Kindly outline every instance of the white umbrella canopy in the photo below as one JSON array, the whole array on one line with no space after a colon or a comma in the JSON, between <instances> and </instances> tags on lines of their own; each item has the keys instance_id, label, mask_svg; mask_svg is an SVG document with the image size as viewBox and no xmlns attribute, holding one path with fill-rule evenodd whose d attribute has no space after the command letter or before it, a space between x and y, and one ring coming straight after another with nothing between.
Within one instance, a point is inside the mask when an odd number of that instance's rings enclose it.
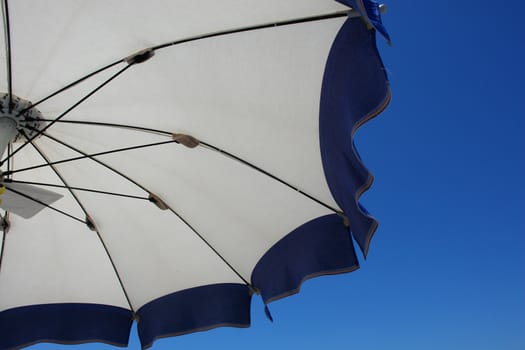
<instances>
[{"instance_id":1,"label":"white umbrella canopy","mask_svg":"<svg viewBox=\"0 0 525 350\"><path fill-rule=\"evenodd\" d=\"M303 280L317 275L347 272L358 268L352 236L366 254L377 223L358 202L359 195L371 185L372 178L354 149L352 135L362 123L383 111L390 98L388 82L376 48L374 27L384 33L375 1L290 0L158 1L3 1L2 65L6 67L0 80L0 137L5 145L1 166L4 186L0 256L0 349L16 348L42 341L69 343L97 341L126 346L132 321L136 319L143 347L150 347L157 338L225 326L249 326L251 296L256 292L267 303L298 291Z\"/></svg>"}]
</instances>

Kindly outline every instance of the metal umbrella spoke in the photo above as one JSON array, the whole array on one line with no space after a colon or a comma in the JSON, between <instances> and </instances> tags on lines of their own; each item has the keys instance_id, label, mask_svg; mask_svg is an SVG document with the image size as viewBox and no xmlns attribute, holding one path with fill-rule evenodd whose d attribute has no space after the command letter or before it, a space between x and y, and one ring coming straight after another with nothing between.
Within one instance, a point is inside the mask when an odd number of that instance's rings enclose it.
<instances>
[{"instance_id":1,"label":"metal umbrella spoke","mask_svg":"<svg viewBox=\"0 0 525 350\"><path fill-rule=\"evenodd\" d=\"M284 180L257 166L252 163L245 160L227 151L221 149L211 144L201 141L200 143L205 147L220 154L245 165L263 174L293 190L313 201L324 207L329 210L343 217L345 217L343 212L329 205L309 194L301 190L297 187Z\"/></svg>"},{"instance_id":2,"label":"metal umbrella spoke","mask_svg":"<svg viewBox=\"0 0 525 350\"><path fill-rule=\"evenodd\" d=\"M170 136L174 133L167 131L156 129L144 127L125 124L112 123L96 121L76 120L60 120L56 123L70 124L87 125L97 126L108 127L133 130L163 135ZM45 122L49 122L54 121L51 119L40 119Z\"/></svg>"},{"instance_id":3,"label":"metal umbrella spoke","mask_svg":"<svg viewBox=\"0 0 525 350\"><path fill-rule=\"evenodd\" d=\"M119 60L98 69L90 73L59 89L34 103L29 107L21 111L20 114L22 114L32 108L34 108L44 102L61 93L66 91L84 81L94 76L115 66L126 61L123 60ZM54 120L46 120L51 122Z\"/></svg>"},{"instance_id":4,"label":"metal umbrella spoke","mask_svg":"<svg viewBox=\"0 0 525 350\"><path fill-rule=\"evenodd\" d=\"M87 221L81 219L62 210L56 208L28 195L9 187L10 186L5 186L6 190L10 191L25 198L44 206L72 219L79 222L87 225Z\"/></svg>"},{"instance_id":5,"label":"metal umbrella spoke","mask_svg":"<svg viewBox=\"0 0 525 350\"><path fill-rule=\"evenodd\" d=\"M7 82L8 91L9 107L10 111L12 107L12 71L11 38L11 32L9 16L8 1L6 0L2 0L2 7L4 30L5 42L6 60Z\"/></svg>"},{"instance_id":6,"label":"metal umbrella spoke","mask_svg":"<svg viewBox=\"0 0 525 350\"><path fill-rule=\"evenodd\" d=\"M50 166L66 163L88 158L92 159L93 157L122 152L144 148L147 148L162 145L173 143L177 143L174 139L169 141L164 141L134 146L122 148L101 152L90 154L83 154L82 156L74 157L57 161L50 162L24 168L12 170L5 173L7 175L13 174ZM48 134L44 133L45 136L49 136Z\"/></svg>"},{"instance_id":7,"label":"metal umbrella spoke","mask_svg":"<svg viewBox=\"0 0 525 350\"><path fill-rule=\"evenodd\" d=\"M95 162L128 181L132 183L141 189L148 193L152 193L146 189L147 188L142 185L120 171L114 168L102 161L89 155L89 154L61 140L46 133L42 135L63 146L83 155L86 158L90 159Z\"/></svg>"},{"instance_id":8,"label":"metal umbrella spoke","mask_svg":"<svg viewBox=\"0 0 525 350\"><path fill-rule=\"evenodd\" d=\"M303 23L314 22L345 17L356 17L360 16L358 12L353 10L346 10L329 14L292 19L283 21L262 24L232 29L206 34L194 36L159 45L152 47L153 50L161 49L190 42L217 37L253 31L265 29L274 28L285 26L295 25Z\"/></svg>"},{"instance_id":9,"label":"metal umbrella spoke","mask_svg":"<svg viewBox=\"0 0 525 350\"><path fill-rule=\"evenodd\" d=\"M123 197L132 199L149 200L149 197L138 196L121 193L111 192L93 189L73 186L65 185L60 185L48 183L15 180L5 179L4 182L7 183L13 183L33 185L48 187L60 188L64 188L70 190L74 190L95 193L107 195Z\"/></svg>"},{"instance_id":10,"label":"metal umbrella spoke","mask_svg":"<svg viewBox=\"0 0 525 350\"><path fill-rule=\"evenodd\" d=\"M51 127L55 122L59 120L65 116L74 109L109 83L123 73L132 66L131 63L114 74L93 90L78 101L57 117L50 123L46 125L43 129L37 130L39 131L15 150L5 159L0 162L0 166L4 164L7 160L12 157L37 137Z\"/></svg>"},{"instance_id":11,"label":"metal umbrella spoke","mask_svg":"<svg viewBox=\"0 0 525 350\"><path fill-rule=\"evenodd\" d=\"M245 285L249 287L252 293L256 293L257 291L256 289L238 270L211 244L201 233L182 216L176 211L170 207L168 209L184 223L207 247L227 265L229 269L235 273L244 283Z\"/></svg>"}]
</instances>

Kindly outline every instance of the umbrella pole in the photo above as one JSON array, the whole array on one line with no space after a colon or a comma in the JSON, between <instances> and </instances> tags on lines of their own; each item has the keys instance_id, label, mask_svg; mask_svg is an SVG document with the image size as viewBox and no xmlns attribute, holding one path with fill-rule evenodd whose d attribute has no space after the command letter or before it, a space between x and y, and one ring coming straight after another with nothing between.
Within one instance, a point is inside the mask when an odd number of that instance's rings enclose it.
<instances>
[{"instance_id":1,"label":"umbrella pole","mask_svg":"<svg viewBox=\"0 0 525 350\"><path fill-rule=\"evenodd\" d=\"M0 155L3 155L6 149L9 144L16 136L18 132L17 128L17 124L15 120L8 118L4 117L0 119Z\"/></svg>"}]
</instances>

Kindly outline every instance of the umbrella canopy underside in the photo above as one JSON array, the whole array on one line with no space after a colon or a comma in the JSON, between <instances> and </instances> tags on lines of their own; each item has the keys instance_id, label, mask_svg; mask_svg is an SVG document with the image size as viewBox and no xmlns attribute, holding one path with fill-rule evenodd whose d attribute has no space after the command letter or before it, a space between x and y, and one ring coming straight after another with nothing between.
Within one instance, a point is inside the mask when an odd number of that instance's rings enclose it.
<instances>
[{"instance_id":1,"label":"umbrella canopy underside","mask_svg":"<svg viewBox=\"0 0 525 350\"><path fill-rule=\"evenodd\" d=\"M391 99L388 81L376 47L374 27L384 29L374 14L375 1L254 0L195 1L21 1L2 1L9 15L9 35L0 36L0 47L10 47L0 57L10 79L0 78L0 91L32 102L43 118L28 140L21 131L2 156L5 192L0 251L0 349L15 348L42 341L69 343L99 341L126 347L132 322L136 319L143 348L151 346L157 338L224 326L249 327L251 295L257 292L267 303L297 292L306 278L356 270L359 265L353 245L354 239L366 256L377 223L358 202L359 196L371 185L372 176L359 159L352 140L358 127L381 112ZM15 214L16 200L41 212L27 219ZM53 204L37 203L36 194L54 192ZM365 17L348 18L349 5ZM132 54L146 49L144 63Z\"/></svg>"}]
</instances>

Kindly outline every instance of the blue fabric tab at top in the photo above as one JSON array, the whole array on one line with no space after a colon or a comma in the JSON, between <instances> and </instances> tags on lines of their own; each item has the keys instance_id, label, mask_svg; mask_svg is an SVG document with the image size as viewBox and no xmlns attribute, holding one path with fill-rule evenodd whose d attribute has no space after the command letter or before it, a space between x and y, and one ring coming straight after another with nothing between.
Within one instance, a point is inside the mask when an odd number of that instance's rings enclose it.
<instances>
[{"instance_id":1,"label":"blue fabric tab at top","mask_svg":"<svg viewBox=\"0 0 525 350\"><path fill-rule=\"evenodd\" d=\"M47 304L19 307L0 312L0 349L5 350L18 348L41 342L49 342L67 344L72 344L92 342L101 342L123 347L127 346L133 318L130 310L112 306L93 304L65 303L63 304Z\"/></svg>"},{"instance_id":2,"label":"blue fabric tab at top","mask_svg":"<svg viewBox=\"0 0 525 350\"><path fill-rule=\"evenodd\" d=\"M137 313L139 317L138 330L143 349L151 346L155 340L159 338L206 330L220 326L245 327L250 326L250 311L251 295L248 286L240 284L212 284L183 290L157 299L140 308Z\"/></svg>"},{"instance_id":3,"label":"blue fabric tab at top","mask_svg":"<svg viewBox=\"0 0 525 350\"><path fill-rule=\"evenodd\" d=\"M348 230L344 225L342 218L334 214L315 219L297 228L271 247L259 261L252 272L251 280L253 285L259 290L265 303L267 303L298 292L303 281L311 277L352 271L358 268L358 262Z\"/></svg>"},{"instance_id":4,"label":"blue fabric tab at top","mask_svg":"<svg viewBox=\"0 0 525 350\"><path fill-rule=\"evenodd\" d=\"M358 11L365 19L368 22L386 39L389 44L392 42L386 28L382 22L381 14L378 2L374 0L335 0L346 5Z\"/></svg>"},{"instance_id":5,"label":"blue fabric tab at top","mask_svg":"<svg viewBox=\"0 0 525 350\"><path fill-rule=\"evenodd\" d=\"M354 147L353 137L358 127L381 112L387 105L390 100L390 90L384 67L376 47L375 34L368 30L364 22L356 17L347 20L339 32L330 51L325 70L321 94L319 124L321 155L326 179L333 197L348 217L352 233L366 257L372 236L378 223L366 212L361 209L357 199L371 185L373 178L363 164Z\"/></svg>"}]
</instances>

